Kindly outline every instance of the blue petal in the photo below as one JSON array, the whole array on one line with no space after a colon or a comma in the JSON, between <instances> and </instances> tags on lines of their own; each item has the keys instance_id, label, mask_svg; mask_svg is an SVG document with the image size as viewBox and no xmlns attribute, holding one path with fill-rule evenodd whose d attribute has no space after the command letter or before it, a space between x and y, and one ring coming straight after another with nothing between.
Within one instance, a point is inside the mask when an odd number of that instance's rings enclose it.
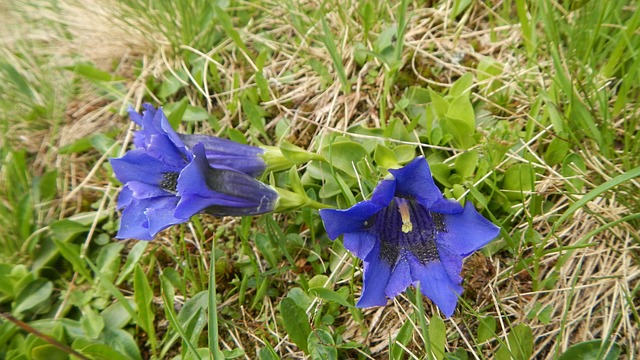
<instances>
[{"instance_id":1,"label":"blue petal","mask_svg":"<svg viewBox=\"0 0 640 360\"><path fill-rule=\"evenodd\" d=\"M161 197L172 196L171 194L156 185L152 185L136 181L130 181L126 183L125 189L129 190L133 197L139 199Z\"/></svg>"},{"instance_id":2,"label":"blue petal","mask_svg":"<svg viewBox=\"0 0 640 360\"><path fill-rule=\"evenodd\" d=\"M165 197L155 199L155 200L151 207L146 210L146 214L149 222L149 228L148 230L151 236L155 236L158 232L167 228L172 225L179 224L188 221L190 218L178 218L174 216L174 211L178 202L179 198L175 196Z\"/></svg>"},{"instance_id":3,"label":"blue petal","mask_svg":"<svg viewBox=\"0 0 640 360\"><path fill-rule=\"evenodd\" d=\"M162 109L160 107L155 115L154 120L155 124L160 127L162 133L164 133L179 149L185 150L186 148L184 144L178 135L169 123Z\"/></svg>"},{"instance_id":4,"label":"blue petal","mask_svg":"<svg viewBox=\"0 0 640 360\"><path fill-rule=\"evenodd\" d=\"M384 306L387 304L387 300L385 292L391 272L390 265L383 261L379 257L379 245L378 243L364 262L364 273L363 288L361 296L356 305L356 307L363 308L377 306Z\"/></svg>"},{"instance_id":5,"label":"blue petal","mask_svg":"<svg viewBox=\"0 0 640 360\"><path fill-rule=\"evenodd\" d=\"M139 200L135 199L123 210L120 222L120 226L116 238L120 239L133 238L141 240L152 240L153 236L149 233L148 224L148 220L145 213L146 209L149 204L149 200Z\"/></svg>"},{"instance_id":6,"label":"blue petal","mask_svg":"<svg viewBox=\"0 0 640 360\"><path fill-rule=\"evenodd\" d=\"M409 260L406 256L401 256L391 273L385 292L387 297L393 298L401 293L410 285L415 281L412 278L410 268L409 261L416 261L413 259Z\"/></svg>"},{"instance_id":7,"label":"blue petal","mask_svg":"<svg viewBox=\"0 0 640 360\"><path fill-rule=\"evenodd\" d=\"M439 247L438 250L440 260L451 281L455 284L461 284L463 279L460 274L462 270L463 261L463 257L457 254L452 253L450 250L444 247Z\"/></svg>"},{"instance_id":8,"label":"blue petal","mask_svg":"<svg viewBox=\"0 0 640 360\"><path fill-rule=\"evenodd\" d=\"M129 105L127 110L129 115L129 118L135 123L140 126L142 126L142 115L137 112L131 105Z\"/></svg>"},{"instance_id":9,"label":"blue petal","mask_svg":"<svg viewBox=\"0 0 640 360\"><path fill-rule=\"evenodd\" d=\"M357 257L362 259L366 258L375 245L378 240L377 236L372 233L365 231L361 231L359 232L345 233L343 243L345 248L351 252Z\"/></svg>"},{"instance_id":10,"label":"blue petal","mask_svg":"<svg viewBox=\"0 0 640 360\"><path fill-rule=\"evenodd\" d=\"M195 211L203 210L214 215L227 216L255 215L270 212L274 210L279 197L276 191L270 187L245 174L232 170L211 168L207 161L202 144L197 144L193 149L195 157L191 163L179 174L177 191L181 199L177 206L175 216L180 217L189 217ZM212 206L210 210L204 209Z\"/></svg>"},{"instance_id":11,"label":"blue petal","mask_svg":"<svg viewBox=\"0 0 640 360\"><path fill-rule=\"evenodd\" d=\"M396 178L396 196L400 197L413 198L429 210L438 211L431 206L444 206L436 204L443 198L441 191L434 183L427 161L422 157L418 157L402 168L388 171ZM444 207L451 206L455 207L455 205L445 203ZM450 211L441 211L447 213Z\"/></svg>"},{"instance_id":12,"label":"blue petal","mask_svg":"<svg viewBox=\"0 0 640 360\"><path fill-rule=\"evenodd\" d=\"M131 181L137 181L149 184L153 184L157 185L163 177L163 173L180 171L180 169L168 165L149 154L143 149L136 149L127 152L123 157L109 160L117 179L124 183Z\"/></svg>"},{"instance_id":13,"label":"blue petal","mask_svg":"<svg viewBox=\"0 0 640 360\"><path fill-rule=\"evenodd\" d=\"M125 207L130 204L133 200L133 192L126 186L122 188L122 189L118 196L117 203L117 209L121 209Z\"/></svg>"},{"instance_id":14,"label":"blue petal","mask_svg":"<svg viewBox=\"0 0 640 360\"><path fill-rule=\"evenodd\" d=\"M176 168L177 169L181 169L185 167L192 158L192 154L185 148L178 148L165 134L156 134L149 136L147 150L150 154L163 162Z\"/></svg>"},{"instance_id":15,"label":"blue petal","mask_svg":"<svg viewBox=\"0 0 640 360\"><path fill-rule=\"evenodd\" d=\"M410 264L412 277L420 282L420 286L421 292L431 300L442 312L448 318L453 314L458 300L458 296L463 290L461 286L452 282L442 264L438 261L430 262L425 265L420 264L418 261L411 261Z\"/></svg>"},{"instance_id":16,"label":"blue petal","mask_svg":"<svg viewBox=\"0 0 640 360\"><path fill-rule=\"evenodd\" d=\"M329 238L334 240L342 234L360 231L370 226L371 217L381 210L384 207L370 201L363 201L346 210L327 209L323 209L319 211Z\"/></svg>"},{"instance_id":17,"label":"blue petal","mask_svg":"<svg viewBox=\"0 0 640 360\"><path fill-rule=\"evenodd\" d=\"M456 254L465 257L477 250L481 248L495 238L500 233L500 228L495 225L478 213L471 202L467 201L463 213L455 214L445 215L444 220L447 231L439 234L437 238L438 245L446 247Z\"/></svg>"},{"instance_id":18,"label":"blue petal","mask_svg":"<svg viewBox=\"0 0 640 360\"><path fill-rule=\"evenodd\" d=\"M264 150L258 147L238 143L230 140L207 135L197 134L190 135L188 134L178 134L181 139L187 147L192 148L199 143L203 144L206 154L212 153L229 154L240 156L257 156L263 154Z\"/></svg>"},{"instance_id":19,"label":"blue petal","mask_svg":"<svg viewBox=\"0 0 640 360\"><path fill-rule=\"evenodd\" d=\"M374 190L370 200L369 201L383 208L389 205L395 195L396 191L396 180L381 180L378 184Z\"/></svg>"}]
</instances>

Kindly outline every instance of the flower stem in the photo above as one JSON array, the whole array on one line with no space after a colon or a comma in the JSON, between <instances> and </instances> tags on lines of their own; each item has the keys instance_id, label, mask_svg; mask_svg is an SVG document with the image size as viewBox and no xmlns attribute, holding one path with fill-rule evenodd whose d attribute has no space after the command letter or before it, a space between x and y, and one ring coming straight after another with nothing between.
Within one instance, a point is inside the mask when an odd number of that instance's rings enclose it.
<instances>
[{"instance_id":1,"label":"flower stem","mask_svg":"<svg viewBox=\"0 0 640 360\"><path fill-rule=\"evenodd\" d=\"M215 258L216 238L214 237L210 254L210 269L208 289L208 331L209 349L212 354L214 359L223 359L224 357L219 347L218 334L218 320L217 315L216 292Z\"/></svg>"}]
</instances>

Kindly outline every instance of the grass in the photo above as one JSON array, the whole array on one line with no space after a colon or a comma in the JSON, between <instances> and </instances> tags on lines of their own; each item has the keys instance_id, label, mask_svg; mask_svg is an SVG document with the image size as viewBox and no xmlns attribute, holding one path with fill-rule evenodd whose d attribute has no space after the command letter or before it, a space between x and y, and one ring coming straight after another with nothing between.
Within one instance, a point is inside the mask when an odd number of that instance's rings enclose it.
<instances>
[{"instance_id":1,"label":"grass","mask_svg":"<svg viewBox=\"0 0 640 360\"><path fill-rule=\"evenodd\" d=\"M0 229L0 357L11 359L80 358L103 359L225 358L502 359L633 358L640 355L637 332L640 319L639 196L640 35L638 6L629 1L499 1L303 2L182 0L173 2L128 0L84 3L67 0L24 3L0 2L0 128ZM132 139L123 110L147 101L162 104L180 130L293 149L290 143L331 159L332 168L316 160L292 170L270 174L263 179L294 190L301 187L311 198L343 208L367 197L386 170L423 153L429 160L435 179L448 197L472 202L502 230L499 238L464 262L465 292L452 319L443 320L433 305L412 288L382 308L358 309L353 306L362 288L361 262L346 252L340 240L331 243L324 232L317 211L305 208L282 214L243 219L196 216L189 223L163 232L152 243L114 240L119 215L115 208L118 185L106 160L125 152Z\"/></svg>"}]
</instances>

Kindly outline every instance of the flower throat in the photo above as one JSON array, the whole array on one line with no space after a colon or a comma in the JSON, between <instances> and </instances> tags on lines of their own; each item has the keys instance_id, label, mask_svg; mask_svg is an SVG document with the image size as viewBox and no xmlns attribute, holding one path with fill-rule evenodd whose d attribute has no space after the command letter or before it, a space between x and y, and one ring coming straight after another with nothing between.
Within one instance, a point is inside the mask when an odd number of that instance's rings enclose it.
<instances>
[{"instance_id":1,"label":"flower throat","mask_svg":"<svg viewBox=\"0 0 640 360\"><path fill-rule=\"evenodd\" d=\"M391 265L395 265L403 252L410 252L422 265L430 262L439 260L439 256L435 241L437 233L446 231L442 214L431 212L413 200L396 197L387 207L378 213L375 221L376 231L380 236L380 258Z\"/></svg>"}]
</instances>

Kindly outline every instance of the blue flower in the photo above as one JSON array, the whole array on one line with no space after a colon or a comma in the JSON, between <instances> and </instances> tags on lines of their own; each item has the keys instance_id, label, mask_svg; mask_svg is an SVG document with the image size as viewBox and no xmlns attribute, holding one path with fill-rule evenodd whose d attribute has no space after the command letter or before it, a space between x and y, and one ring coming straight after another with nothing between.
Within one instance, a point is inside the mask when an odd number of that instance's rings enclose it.
<instances>
[{"instance_id":1,"label":"blue flower","mask_svg":"<svg viewBox=\"0 0 640 360\"><path fill-rule=\"evenodd\" d=\"M230 168L244 173L254 177L262 175L267 166L262 156L266 151L261 148L237 143L233 141L212 136L196 134L185 134L177 133L171 129L169 124L161 108L157 109L151 104L147 103L143 105L144 111L140 114L130 107L129 110L130 119L143 128L134 133L134 145L139 148L147 146L148 140L152 135L160 133L166 134L172 138L180 140L187 148L192 149L196 144L201 143L204 145L206 156L209 163L213 166Z\"/></svg>"},{"instance_id":2,"label":"blue flower","mask_svg":"<svg viewBox=\"0 0 640 360\"><path fill-rule=\"evenodd\" d=\"M364 281L362 294L357 303L357 307L385 306L388 298L393 298L410 286L419 282L422 293L433 301L447 318L453 314L459 295L463 292L461 272L463 259L482 247L498 235L500 229L477 212L471 203L467 202L464 208L457 202L445 199L433 180L426 160L420 156L401 169L389 170L394 178L381 181L374 191L370 200L363 201L346 210L322 209L320 213L329 237L333 240L344 234L344 247L364 261Z\"/></svg>"},{"instance_id":3,"label":"blue flower","mask_svg":"<svg viewBox=\"0 0 640 360\"><path fill-rule=\"evenodd\" d=\"M174 212L179 200L177 193L178 178L181 171L193 160L193 155L171 128L168 122L161 112L158 112L158 122L153 124L153 128L147 127L146 131L135 138L136 149L128 151L123 157L110 160L115 176L125 185L118 198L118 209L122 209L122 216L119 229L116 237L121 239L126 238L135 238L143 240L150 240L160 231L172 225L187 221L191 216L175 217Z\"/></svg>"},{"instance_id":4,"label":"blue flower","mask_svg":"<svg viewBox=\"0 0 640 360\"><path fill-rule=\"evenodd\" d=\"M110 160L115 175L124 185L118 199L118 209L123 211L117 238L134 238L142 240L151 240L160 231L170 226L188 221L195 214L203 212L218 216L236 216L260 214L273 211L278 201L278 192L250 176L262 174L258 162L260 149L221 139L206 136L177 134L171 127L161 109L157 110L149 104L145 104L146 111L142 115L131 111L131 119L143 128L134 134L135 149L127 152L123 157ZM190 149L192 142L200 140ZM228 150L225 156L223 147ZM217 153L220 157L210 155Z\"/></svg>"},{"instance_id":5,"label":"blue flower","mask_svg":"<svg viewBox=\"0 0 640 360\"><path fill-rule=\"evenodd\" d=\"M177 185L177 192L180 198L174 214L179 217L185 217L195 213L202 212L217 216L239 216L263 214L274 211L278 202L279 194L272 188L244 173L223 167L211 166L207 159L205 147L201 142L193 146L194 160L181 172Z\"/></svg>"}]
</instances>

